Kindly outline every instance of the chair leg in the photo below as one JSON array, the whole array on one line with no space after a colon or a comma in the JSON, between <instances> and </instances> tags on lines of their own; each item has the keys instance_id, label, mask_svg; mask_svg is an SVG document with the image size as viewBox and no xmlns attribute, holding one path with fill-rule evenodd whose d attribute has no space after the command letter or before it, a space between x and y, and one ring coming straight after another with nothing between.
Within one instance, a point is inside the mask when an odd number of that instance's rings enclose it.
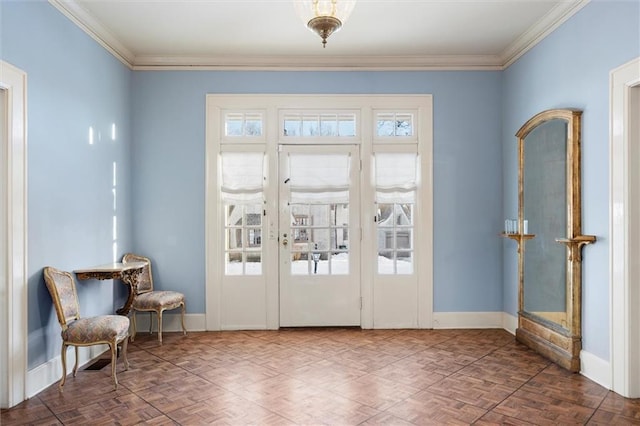
<instances>
[{"instance_id":1,"label":"chair leg","mask_svg":"<svg viewBox=\"0 0 640 426\"><path fill-rule=\"evenodd\" d=\"M136 317L136 313L134 310L132 313L132 333L130 337L132 342L136 339L135 338L137 331Z\"/></svg>"},{"instance_id":2,"label":"chair leg","mask_svg":"<svg viewBox=\"0 0 640 426\"><path fill-rule=\"evenodd\" d=\"M157 310L158 324L158 340L161 345L162 343L162 316L163 312L164 311L160 310L158 312Z\"/></svg>"},{"instance_id":3,"label":"chair leg","mask_svg":"<svg viewBox=\"0 0 640 426\"><path fill-rule=\"evenodd\" d=\"M183 303L182 301L181 318L181 322L184 336L185 335L187 334L187 331L185 325L185 310L186 310L184 301Z\"/></svg>"},{"instance_id":4,"label":"chair leg","mask_svg":"<svg viewBox=\"0 0 640 426\"><path fill-rule=\"evenodd\" d=\"M152 313L153 312L149 311L149 333L151 336L152 332Z\"/></svg>"},{"instance_id":5,"label":"chair leg","mask_svg":"<svg viewBox=\"0 0 640 426\"><path fill-rule=\"evenodd\" d=\"M129 364L127 356L127 354L129 337L128 335L123 339L122 344L122 348L121 352L123 357L123 363L126 371L127 370L129 369Z\"/></svg>"},{"instance_id":6,"label":"chair leg","mask_svg":"<svg viewBox=\"0 0 640 426\"><path fill-rule=\"evenodd\" d=\"M79 347L77 346L74 347L75 351L75 363L73 371L73 377L76 377L79 365Z\"/></svg>"},{"instance_id":7,"label":"chair leg","mask_svg":"<svg viewBox=\"0 0 640 426\"><path fill-rule=\"evenodd\" d=\"M109 344L111 352L111 373L114 385L115 390L117 390L118 384L116 373L117 351L117 340L115 340Z\"/></svg>"},{"instance_id":8,"label":"chair leg","mask_svg":"<svg viewBox=\"0 0 640 426\"><path fill-rule=\"evenodd\" d=\"M63 342L62 345L61 353L62 371L62 377L59 386L60 391L63 391L63 387L65 383L66 379L66 356L67 346L65 342Z\"/></svg>"}]
</instances>

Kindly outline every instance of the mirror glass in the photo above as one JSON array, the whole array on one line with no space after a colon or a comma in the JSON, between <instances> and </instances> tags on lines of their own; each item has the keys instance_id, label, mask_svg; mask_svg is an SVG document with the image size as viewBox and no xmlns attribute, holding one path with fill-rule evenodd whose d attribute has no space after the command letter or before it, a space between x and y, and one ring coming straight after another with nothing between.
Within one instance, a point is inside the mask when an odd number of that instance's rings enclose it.
<instances>
[{"instance_id":1,"label":"mirror glass","mask_svg":"<svg viewBox=\"0 0 640 426\"><path fill-rule=\"evenodd\" d=\"M524 260L524 272L523 293L524 311L567 328L567 295L566 246L555 239L567 237L567 121L562 119L552 119L537 126L524 138L523 149L524 172L523 179L523 220L527 221L527 233L536 236L526 241L523 248Z\"/></svg>"}]
</instances>

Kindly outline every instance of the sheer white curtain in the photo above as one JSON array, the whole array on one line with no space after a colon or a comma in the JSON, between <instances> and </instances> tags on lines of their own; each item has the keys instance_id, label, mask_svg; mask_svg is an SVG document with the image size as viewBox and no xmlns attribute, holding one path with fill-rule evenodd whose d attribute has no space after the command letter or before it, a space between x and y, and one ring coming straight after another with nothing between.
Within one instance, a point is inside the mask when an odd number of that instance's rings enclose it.
<instances>
[{"instance_id":1,"label":"sheer white curtain","mask_svg":"<svg viewBox=\"0 0 640 426\"><path fill-rule=\"evenodd\" d=\"M263 199L263 190L265 178L264 173L264 152L223 152L221 155L221 177L222 179L221 190L222 201L229 204L245 204L262 203Z\"/></svg>"},{"instance_id":2,"label":"sheer white curtain","mask_svg":"<svg viewBox=\"0 0 640 426\"><path fill-rule=\"evenodd\" d=\"M307 154L289 153L289 171L290 203L328 204L333 203L348 203L349 199L350 169L350 154Z\"/></svg>"},{"instance_id":3,"label":"sheer white curtain","mask_svg":"<svg viewBox=\"0 0 640 426\"><path fill-rule=\"evenodd\" d=\"M417 186L417 153L395 153L381 152L375 154L375 179L376 201L379 203L415 203L415 197Z\"/></svg>"}]
</instances>

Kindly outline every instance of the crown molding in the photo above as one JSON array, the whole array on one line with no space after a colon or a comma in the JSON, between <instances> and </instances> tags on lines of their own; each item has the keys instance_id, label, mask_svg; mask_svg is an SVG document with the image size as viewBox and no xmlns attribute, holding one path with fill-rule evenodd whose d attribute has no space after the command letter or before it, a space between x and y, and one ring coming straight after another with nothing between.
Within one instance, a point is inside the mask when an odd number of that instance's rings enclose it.
<instances>
[{"instance_id":1,"label":"crown molding","mask_svg":"<svg viewBox=\"0 0 640 426\"><path fill-rule=\"evenodd\" d=\"M301 70L305 71L316 70L426 70L501 70L500 57L489 55L475 55L459 56L441 55L439 56L331 56L327 57L309 56L216 56L200 57L178 56L144 56L136 57L133 66L134 70L247 70Z\"/></svg>"},{"instance_id":2,"label":"crown molding","mask_svg":"<svg viewBox=\"0 0 640 426\"><path fill-rule=\"evenodd\" d=\"M558 4L541 19L520 36L518 39L504 50L500 56L503 69L505 69L514 63L522 56L545 38L590 2L592 0L581 0L576 2L567 1Z\"/></svg>"},{"instance_id":3,"label":"crown molding","mask_svg":"<svg viewBox=\"0 0 640 426\"><path fill-rule=\"evenodd\" d=\"M315 70L372 71L475 70L503 70L512 64L590 2L590 0L564 1L558 4L539 21L525 32L499 55L430 55L408 56L331 56L327 57L309 56L176 56L158 55L152 56L136 55L125 46L105 27L74 0L47 0L51 4L131 70L256 70L309 71Z\"/></svg>"},{"instance_id":4,"label":"crown molding","mask_svg":"<svg viewBox=\"0 0 640 426\"><path fill-rule=\"evenodd\" d=\"M132 68L136 56L128 49L105 27L76 2L72 0L48 0L50 4L58 10L108 51L127 67Z\"/></svg>"}]
</instances>

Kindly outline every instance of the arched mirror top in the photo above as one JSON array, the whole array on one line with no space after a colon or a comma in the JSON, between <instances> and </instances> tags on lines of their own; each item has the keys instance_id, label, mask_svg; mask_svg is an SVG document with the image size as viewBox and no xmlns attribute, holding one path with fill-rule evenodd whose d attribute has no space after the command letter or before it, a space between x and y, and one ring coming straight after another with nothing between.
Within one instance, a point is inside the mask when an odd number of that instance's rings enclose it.
<instances>
[{"instance_id":1,"label":"arched mirror top","mask_svg":"<svg viewBox=\"0 0 640 426\"><path fill-rule=\"evenodd\" d=\"M524 140L530 132L543 123L552 120L560 119L568 122L570 133L568 136L574 136L579 142L582 110L573 109L551 109L538 113L530 119L520 128L516 134L519 140Z\"/></svg>"}]
</instances>

